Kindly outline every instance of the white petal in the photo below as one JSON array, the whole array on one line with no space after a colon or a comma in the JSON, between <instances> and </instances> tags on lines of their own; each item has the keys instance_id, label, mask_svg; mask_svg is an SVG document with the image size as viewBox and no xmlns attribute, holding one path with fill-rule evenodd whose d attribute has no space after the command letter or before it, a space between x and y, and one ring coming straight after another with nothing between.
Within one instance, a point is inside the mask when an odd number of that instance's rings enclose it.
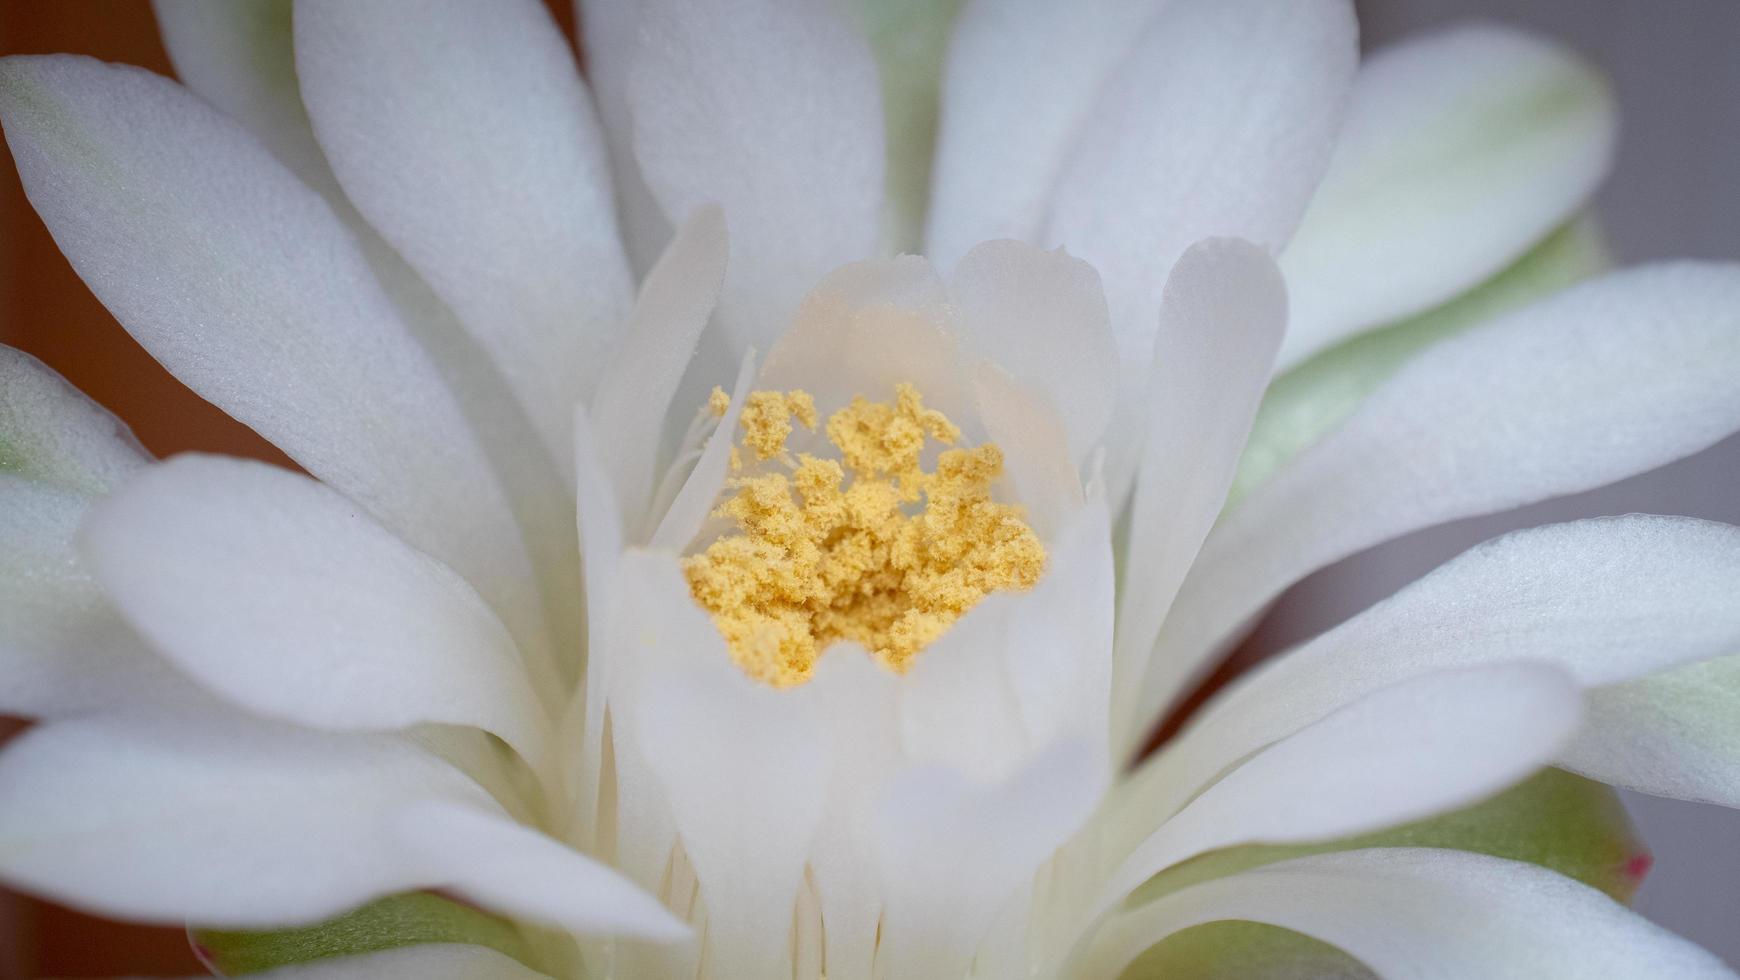
<instances>
[{"instance_id":1,"label":"white petal","mask_svg":"<svg viewBox=\"0 0 1740 980\"><path fill-rule=\"evenodd\" d=\"M1031 744L1044 745L1076 735L1101 748L1109 730L1113 673L1110 652L1114 624L1115 574L1109 513L1103 493L1093 493L1048 542L1047 568L1038 584L1029 593L1009 595L1010 640L1003 648L1004 668L1023 727ZM1110 757L1099 757L1095 764L1110 769Z\"/></svg>"},{"instance_id":2,"label":"white petal","mask_svg":"<svg viewBox=\"0 0 1740 980\"><path fill-rule=\"evenodd\" d=\"M13 473L25 479L55 484L83 493L100 493L109 489L149 459L126 425L31 355L0 344L0 473Z\"/></svg>"},{"instance_id":3,"label":"white petal","mask_svg":"<svg viewBox=\"0 0 1740 980\"><path fill-rule=\"evenodd\" d=\"M674 552L684 550L700 531L724 487L731 450L737 438L737 423L756 376L754 351L743 354L731 392L727 410L708 439L702 452L671 504L660 518L650 538L651 548Z\"/></svg>"},{"instance_id":4,"label":"white petal","mask_svg":"<svg viewBox=\"0 0 1740 980\"><path fill-rule=\"evenodd\" d=\"M642 174L667 216L681 216L706 203L720 203L732 228L731 268L721 302L721 316L737 353L752 345L763 346L782 332L804 293L831 268L875 254L878 240L884 169L884 137L876 68L866 40L830 5L791 0L643 0L640 41L627 83L635 150Z\"/></svg>"},{"instance_id":5,"label":"white petal","mask_svg":"<svg viewBox=\"0 0 1740 980\"><path fill-rule=\"evenodd\" d=\"M223 715L111 715L39 726L0 756L0 876L38 892L112 916L160 921L191 920L217 927L272 927L322 919L384 894L447 886L493 909L584 932L610 931L658 939L676 938L683 930L653 902L608 869L506 818L468 778L405 740L386 736L334 736Z\"/></svg>"},{"instance_id":6,"label":"white petal","mask_svg":"<svg viewBox=\"0 0 1740 980\"><path fill-rule=\"evenodd\" d=\"M1735 975L1710 954L1644 919L1597 890L1538 866L1461 851L1399 848L1331 853L1282 862L1184 889L1125 915L1103 933L1089 965L1080 975L1091 980L1116 978L1139 954L1168 935L1193 925L1227 919L1263 922L1294 930L1340 947L1383 976L1438 980L1541 980L1545 978L1640 977L1730 978Z\"/></svg>"},{"instance_id":7,"label":"white petal","mask_svg":"<svg viewBox=\"0 0 1740 980\"><path fill-rule=\"evenodd\" d=\"M1047 0L969 0L959 13L945 63L926 252L941 265L953 264L979 242L1002 238L1037 241L1057 174L1082 124L1119 64L1129 57L1144 27L1164 5L1164 1L1087 0L1063 5Z\"/></svg>"},{"instance_id":8,"label":"white petal","mask_svg":"<svg viewBox=\"0 0 1740 980\"><path fill-rule=\"evenodd\" d=\"M979 943L1010 896L1032 880L1042 864L1084 822L1097 802L1104 782L1093 760L1100 752L1084 742L1072 741L1050 746L1008 779L981 785L943 767L917 767L902 772L876 811L878 849L887 904L877 969L890 977L939 978L963 976Z\"/></svg>"},{"instance_id":9,"label":"white petal","mask_svg":"<svg viewBox=\"0 0 1740 980\"><path fill-rule=\"evenodd\" d=\"M72 539L93 495L103 493L146 464L149 458L123 423L30 355L0 344L0 713L29 717L51 717L109 707L126 702L198 701L197 692L143 645L115 615L73 552Z\"/></svg>"},{"instance_id":10,"label":"white petal","mask_svg":"<svg viewBox=\"0 0 1740 980\"><path fill-rule=\"evenodd\" d=\"M832 980L871 980L883 907L881 880L876 859L873 822L868 818L899 763L900 745L887 734L897 730L895 700L900 678L876 664L861 648L842 644L832 648L818 661L813 679L797 694L818 702L818 718L828 731L831 747L831 771L828 806L809 857L810 876L817 891L825 937L827 976Z\"/></svg>"},{"instance_id":11,"label":"white petal","mask_svg":"<svg viewBox=\"0 0 1740 980\"><path fill-rule=\"evenodd\" d=\"M162 921L191 920L219 927L270 927L325 918L369 899L425 884L383 833L385 815L408 800L435 797L489 806L484 793L456 770L401 739L384 736L334 736L218 715L109 715L44 724L26 733L0 754L0 876L16 885L111 916Z\"/></svg>"},{"instance_id":12,"label":"white petal","mask_svg":"<svg viewBox=\"0 0 1740 980\"><path fill-rule=\"evenodd\" d=\"M1102 275L1120 348L1128 365L1148 364L1161 289L1174 262L1190 244L1208 236L1237 236L1278 251L1292 234L1328 162L1357 60L1356 25L1347 0L1173 0L1154 17L1082 126L1080 140L1061 172L1044 239L1088 260Z\"/></svg>"},{"instance_id":13,"label":"white petal","mask_svg":"<svg viewBox=\"0 0 1740 980\"><path fill-rule=\"evenodd\" d=\"M526 548L488 459L436 369L385 298L356 245L319 196L305 188L236 124L173 83L139 70L68 56L10 58L0 63L0 116L28 195L76 270L135 338L191 388L277 444L312 473L353 499L383 523L467 576L526 641L541 637L542 624Z\"/></svg>"},{"instance_id":14,"label":"white petal","mask_svg":"<svg viewBox=\"0 0 1740 980\"><path fill-rule=\"evenodd\" d=\"M156 0L154 7L177 72L187 86L243 126L308 186L323 196L341 223L348 228L391 304L453 392L503 486L506 498L523 524L535 529L528 542L554 632L566 633L578 627L568 619L578 581L572 549L560 547L570 540L571 492L549 453L535 449L540 439L505 378L418 273L360 215L339 186L314 135L296 78L290 0ZM554 664L544 638L528 632L529 623L510 622L526 645L528 662L539 674L541 685L555 691L573 680L572 663Z\"/></svg>"},{"instance_id":15,"label":"white petal","mask_svg":"<svg viewBox=\"0 0 1740 980\"><path fill-rule=\"evenodd\" d=\"M1405 317L1443 302L1500 271L1582 207L1610 166L1617 127L1616 106L1601 76L1569 51L1519 31L1483 23L1438 32L1380 51L1362 65L1331 166L1282 262L1294 303L1280 362L1286 367L1362 329Z\"/></svg>"},{"instance_id":16,"label":"white petal","mask_svg":"<svg viewBox=\"0 0 1740 980\"><path fill-rule=\"evenodd\" d=\"M424 879L490 909L586 935L623 935L666 942L688 939L688 929L652 897L616 871L531 828L483 808L446 799L431 799L412 802L393 813L389 830L412 862L422 862ZM455 860L455 851L463 850L463 860Z\"/></svg>"},{"instance_id":17,"label":"white petal","mask_svg":"<svg viewBox=\"0 0 1740 980\"><path fill-rule=\"evenodd\" d=\"M1192 856L1236 844L1314 842L1355 835L1431 816L1480 801L1547 765L1572 736L1582 717L1581 697L1568 674L1554 666L1520 663L1430 673L1375 691L1264 750L1231 771L1163 824L1120 863L1105 887L1101 907L1112 907L1153 875Z\"/></svg>"},{"instance_id":18,"label":"white petal","mask_svg":"<svg viewBox=\"0 0 1740 980\"><path fill-rule=\"evenodd\" d=\"M390 730L428 721L477 726L499 735L538 766L548 749L542 711L506 631L473 590L446 566L410 548L362 516L344 498L312 480L265 464L189 454L151 468L93 508L83 531L81 553L117 607L166 656L208 687L253 710L305 724L343 730Z\"/></svg>"},{"instance_id":19,"label":"white petal","mask_svg":"<svg viewBox=\"0 0 1740 980\"><path fill-rule=\"evenodd\" d=\"M152 0L160 34L180 81L247 129L302 180L331 200L339 190L314 135L298 87L292 44L292 0Z\"/></svg>"},{"instance_id":20,"label":"white petal","mask_svg":"<svg viewBox=\"0 0 1740 980\"><path fill-rule=\"evenodd\" d=\"M769 350L756 386L761 389L803 388L812 394L823 417L860 395L876 401L892 398L896 383L911 383L923 394L926 405L944 412L974 440L974 399L957 336L955 317L946 288L926 260L915 255L856 262L830 272L806 295L788 331ZM793 450L803 448L798 436L793 438Z\"/></svg>"},{"instance_id":21,"label":"white petal","mask_svg":"<svg viewBox=\"0 0 1740 980\"><path fill-rule=\"evenodd\" d=\"M599 818L599 794L604 765L605 701L611 687L611 606L618 584L618 564L625 544L619 510L600 457L593 426L582 407L576 409L574 418L577 518L584 579L584 603L587 611L585 675L562 723L563 742L571 747L578 738L578 756L569 758L569 777L578 777L574 795L581 845L591 847Z\"/></svg>"},{"instance_id":22,"label":"white petal","mask_svg":"<svg viewBox=\"0 0 1740 980\"><path fill-rule=\"evenodd\" d=\"M1568 287L1612 270L1615 264L1595 217L1585 213L1558 229L1505 270L1454 299L1417 316L1365 332L1276 377L1265 394L1228 501L1229 508L1356 412L1366 397L1415 356L1440 341L1548 297Z\"/></svg>"},{"instance_id":23,"label":"white petal","mask_svg":"<svg viewBox=\"0 0 1740 980\"><path fill-rule=\"evenodd\" d=\"M1196 244L1181 257L1167 283L1161 306L1148 392L1147 434L1130 510L1126 570L1119 613L1116 658L1118 702L1113 719L1121 738L1139 738L1142 732L1129 730L1144 667L1172 601L1221 509L1268 380L1273 357L1286 326L1287 296L1274 261L1260 247L1235 239L1214 239Z\"/></svg>"},{"instance_id":24,"label":"white petal","mask_svg":"<svg viewBox=\"0 0 1740 980\"><path fill-rule=\"evenodd\" d=\"M708 956L719 976L771 976L791 969L788 935L805 861L827 801L830 751L810 699L754 682L735 665L718 630L690 597L677 560L669 556L649 556L664 572L647 584L663 613L656 631L644 624L638 650L616 652L634 657L639 676L621 707L621 724L630 725L649 765L668 796L684 848L694 866L708 913Z\"/></svg>"},{"instance_id":25,"label":"white petal","mask_svg":"<svg viewBox=\"0 0 1740 980\"><path fill-rule=\"evenodd\" d=\"M1025 592L996 593L985 597L921 653L901 680L896 707L904 758L916 764L941 766L984 785L1011 778L1043 748L1071 738L1098 750L1088 768L1105 775L1111 769L1103 751L1109 706L1111 673L1108 646L1111 633L1114 589L1109 520L1102 496L1078 503L1049 541L1046 568L1037 586Z\"/></svg>"},{"instance_id":26,"label":"white petal","mask_svg":"<svg viewBox=\"0 0 1740 980\"><path fill-rule=\"evenodd\" d=\"M194 687L151 651L114 612L73 551L72 540L90 502L76 492L0 474L0 652L0 713L28 717L53 717L143 703L199 704L203 700Z\"/></svg>"},{"instance_id":27,"label":"white petal","mask_svg":"<svg viewBox=\"0 0 1740 980\"><path fill-rule=\"evenodd\" d=\"M1014 634L1014 609L1028 597L1015 594L992 594L981 601L946 632L917 655L901 682L898 699L898 735L905 756L917 763L935 766L982 784L1006 779L1031 757L1035 747L1024 724L1020 706L1008 677L1006 661L1010 647L1027 639Z\"/></svg>"},{"instance_id":28,"label":"white petal","mask_svg":"<svg viewBox=\"0 0 1740 980\"><path fill-rule=\"evenodd\" d=\"M1002 492L1006 500L1018 501L1028 524L1044 540L1049 541L1084 502L1084 490L1065 426L1044 391L1018 381L994 363L982 362L972 374L977 413L989 440L997 445L1003 456Z\"/></svg>"},{"instance_id":29,"label":"white petal","mask_svg":"<svg viewBox=\"0 0 1740 980\"><path fill-rule=\"evenodd\" d=\"M729 245L723 216L717 207L707 206L691 214L644 281L621 346L612 356L610 370L601 378L592 402L596 431L605 435L600 448L618 500L632 527L638 528L643 511L649 506L664 423L675 395L718 298Z\"/></svg>"},{"instance_id":30,"label":"white petal","mask_svg":"<svg viewBox=\"0 0 1740 980\"><path fill-rule=\"evenodd\" d=\"M459 944L432 943L400 947L362 955L320 959L307 963L249 974L256 980L549 980L546 974L534 971L508 956L485 947Z\"/></svg>"},{"instance_id":31,"label":"white petal","mask_svg":"<svg viewBox=\"0 0 1740 980\"><path fill-rule=\"evenodd\" d=\"M609 143L610 167L615 183L619 218L628 253L637 272L643 272L651 267L672 234L672 221L668 219L648 188L634 154L632 124L628 102L628 80L639 42L643 0L575 0L586 78L594 94L602 126Z\"/></svg>"},{"instance_id":32,"label":"white petal","mask_svg":"<svg viewBox=\"0 0 1740 980\"><path fill-rule=\"evenodd\" d=\"M1597 689L1589 694L1590 714L1588 725L1558 763L1564 767L1602 781L1656 795L1740 807L1740 677L1740 657L1729 655ZM1740 637L1728 649L1740 652ZM1685 620L1664 617L1663 622L1681 623Z\"/></svg>"},{"instance_id":33,"label":"white petal","mask_svg":"<svg viewBox=\"0 0 1740 980\"><path fill-rule=\"evenodd\" d=\"M632 286L617 232L604 146L569 48L542 4L528 0L481 6L461 0L415 3L300 0L295 17L295 51L302 92L321 144L350 199L459 315L510 382L555 459L565 459L571 449L567 426L573 405L589 394L628 312Z\"/></svg>"},{"instance_id":34,"label":"white petal","mask_svg":"<svg viewBox=\"0 0 1740 980\"><path fill-rule=\"evenodd\" d=\"M1244 500L1211 534L1164 627L1144 689L1146 714L1159 710L1201 666L1217 641L1298 578L1331 562L1411 530L1599 486L1690 454L1740 428L1740 399L1734 398L1733 379L1740 374L1740 266L1676 262L1633 269L1595 280L1442 343L1404 367L1337 430Z\"/></svg>"},{"instance_id":35,"label":"white petal","mask_svg":"<svg viewBox=\"0 0 1740 980\"><path fill-rule=\"evenodd\" d=\"M1554 663L1586 687L1606 685L1740 649L1740 609L1731 599L1740 592L1740 529L1698 520L1633 515L1522 530L1477 547L1352 620L1251 673L1205 709L1179 739L1152 758L1127 787L1131 818L1148 823L1173 811L1210 780L1240 759L1372 691L1417 675L1448 668L1526 661Z\"/></svg>"},{"instance_id":36,"label":"white petal","mask_svg":"<svg viewBox=\"0 0 1740 980\"><path fill-rule=\"evenodd\" d=\"M604 812L613 793L616 808L613 822L601 817L598 824L599 851L614 854L613 863L648 889L665 889L676 843L676 829L666 795L647 762L637 735L631 711L643 658L681 647L682 634L672 631L670 588L664 579L672 570L667 556L631 549L623 554L617 568L611 602L604 613L611 643L603 658L611 667L607 675L609 703L605 723L611 749L605 764ZM694 624L680 618L674 622L679 629Z\"/></svg>"},{"instance_id":37,"label":"white petal","mask_svg":"<svg viewBox=\"0 0 1740 980\"><path fill-rule=\"evenodd\" d=\"M1111 417L1118 378L1118 355L1097 273L1089 265L1060 252L1048 252L1012 240L986 242L970 251L955 268L950 284L966 348L979 357L991 359L1021 382L1039 387L1063 419L1072 459L1079 464L1099 442Z\"/></svg>"}]
</instances>

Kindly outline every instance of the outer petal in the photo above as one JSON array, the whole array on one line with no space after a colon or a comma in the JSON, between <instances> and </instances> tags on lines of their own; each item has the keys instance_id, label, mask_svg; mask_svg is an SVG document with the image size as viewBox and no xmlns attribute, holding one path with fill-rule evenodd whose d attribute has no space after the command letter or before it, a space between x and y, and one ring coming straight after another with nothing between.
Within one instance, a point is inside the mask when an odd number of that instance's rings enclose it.
<instances>
[{"instance_id":1,"label":"outer petal","mask_svg":"<svg viewBox=\"0 0 1740 980\"><path fill-rule=\"evenodd\" d=\"M953 263L979 242L996 238L1038 239L1058 171L1082 124L1110 78L1164 3L1093 0L1061 5L1043 0L969 0L960 12L945 64L926 252L941 264Z\"/></svg>"},{"instance_id":2,"label":"outer petal","mask_svg":"<svg viewBox=\"0 0 1740 980\"><path fill-rule=\"evenodd\" d=\"M152 0L163 43L183 84L243 125L302 180L330 199L341 195L313 132L299 93L292 47L292 0Z\"/></svg>"},{"instance_id":3,"label":"outer petal","mask_svg":"<svg viewBox=\"0 0 1740 980\"><path fill-rule=\"evenodd\" d=\"M483 6L459 0L435 3L356 3L304 0L297 6L295 51L304 99L327 157L350 198L461 318L508 378L555 459L566 459L571 448L567 427L572 407L589 393L628 309L632 286L616 228L604 147L568 48L543 6L531 0Z\"/></svg>"},{"instance_id":4,"label":"outer petal","mask_svg":"<svg viewBox=\"0 0 1740 980\"><path fill-rule=\"evenodd\" d=\"M1087 264L1061 253L1046 252L1017 241L984 242L966 255L956 267L949 285L967 348L977 356L990 359L1023 383L1038 386L1062 418L1072 460L1079 465L1099 442L1111 417L1118 378L1118 355L1097 273Z\"/></svg>"},{"instance_id":5,"label":"outer petal","mask_svg":"<svg viewBox=\"0 0 1740 980\"><path fill-rule=\"evenodd\" d=\"M94 495L106 491L148 463L148 456L121 422L30 355L0 345L0 575L0 714L52 718L132 702L198 703L201 695L147 648L115 614L75 555L71 541Z\"/></svg>"},{"instance_id":6,"label":"outer petal","mask_svg":"<svg viewBox=\"0 0 1740 980\"><path fill-rule=\"evenodd\" d=\"M1582 687L1599 687L1740 649L1740 611L1731 598L1740 591L1740 529L1691 519L1631 516L1528 529L1489 542L1452 561L1383 603L1254 672L1204 710L1189 730L1149 761L1128 787L1136 794L1131 805L1152 820L1173 812L1201 787L1242 758L1384 685L1447 668L1522 661L1551 662L1570 672ZM1597 731L1602 713L1597 708L1589 728Z\"/></svg>"},{"instance_id":7,"label":"outer petal","mask_svg":"<svg viewBox=\"0 0 1740 980\"><path fill-rule=\"evenodd\" d=\"M1362 66L1330 169L1282 260L1294 304L1280 360L1285 368L1355 332L1435 306L1499 271L1564 221L1587 200L1610 166L1617 128L1616 106L1601 76L1569 52L1529 35L1497 26L1474 25L1437 33L1381 51Z\"/></svg>"},{"instance_id":8,"label":"outer petal","mask_svg":"<svg viewBox=\"0 0 1740 980\"><path fill-rule=\"evenodd\" d=\"M1161 290L1174 262L1191 243L1210 236L1238 236L1277 251L1292 234L1326 166L1357 61L1356 27L1350 3L1334 0L1271 3L1266 0L1173 0L1152 20L1082 126L1080 142L1061 171L1044 238L1088 260L1103 275L1119 344L1128 365L1147 364Z\"/></svg>"},{"instance_id":9,"label":"outer petal","mask_svg":"<svg viewBox=\"0 0 1740 980\"><path fill-rule=\"evenodd\" d=\"M88 499L73 492L0 474L0 620L0 713L30 717L53 717L124 705L155 702L200 703L199 693L148 648L114 612L73 551L72 538L89 505Z\"/></svg>"},{"instance_id":10,"label":"outer petal","mask_svg":"<svg viewBox=\"0 0 1740 980\"><path fill-rule=\"evenodd\" d=\"M534 530L526 536L554 632L568 636L579 626L567 618L574 605L567 599L580 587L571 544L572 489L557 470L554 456L537 448L541 439L506 378L467 329L404 258L364 220L340 187L317 141L299 89L292 47L292 0L155 0L154 6L168 51L184 84L243 126L309 187L320 193L352 235L395 310L455 395L521 524ZM575 674L560 676L540 652L533 651L529 659L551 691L565 686Z\"/></svg>"},{"instance_id":11,"label":"outer petal","mask_svg":"<svg viewBox=\"0 0 1740 980\"><path fill-rule=\"evenodd\" d=\"M508 890L520 896L505 909L578 930L669 938L674 923L612 872L549 841L540 845L538 861L502 860L509 843L531 832L500 815L478 787L445 763L399 739L383 736L333 736L220 715L113 716L52 723L27 732L0 757L0 876L35 891L112 916L247 928L322 919L383 894L448 885L487 904ZM439 849L403 835L437 804L477 813L462 836L444 836ZM584 887L593 897L585 905L538 903L544 898Z\"/></svg>"},{"instance_id":12,"label":"outer petal","mask_svg":"<svg viewBox=\"0 0 1740 980\"><path fill-rule=\"evenodd\" d=\"M673 227L648 188L634 155L632 124L628 102L629 74L637 53L644 0L575 0L586 78L596 98L600 118L609 142L611 172L615 181L618 212L627 249L637 273L651 268L672 233Z\"/></svg>"},{"instance_id":13,"label":"outer petal","mask_svg":"<svg viewBox=\"0 0 1740 980\"><path fill-rule=\"evenodd\" d=\"M542 711L505 629L473 590L446 566L405 546L384 529L361 518L341 496L304 477L262 464L215 457L183 456L151 469L99 504L85 523L82 551L93 573L125 616L167 656L207 686L256 711L318 727L383 731L426 722L472 725L494 732L540 766L548 749Z\"/></svg>"},{"instance_id":14,"label":"outer petal","mask_svg":"<svg viewBox=\"0 0 1740 980\"><path fill-rule=\"evenodd\" d=\"M30 481L54 484L81 493L103 493L147 461L148 456L123 423L29 354L0 344L0 473L9 473Z\"/></svg>"},{"instance_id":15,"label":"outer petal","mask_svg":"<svg viewBox=\"0 0 1740 980\"><path fill-rule=\"evenodd\" d=\"M1740 678L1740 656L1728 655L1598 689L1590 693L1590 723L1560 761L1563 766L1605 782L1652 794L1740 807ZM1728 650L1740 653L1740 637L1735 637Z\"/></svg>"},{"instance_id":16,"label":"outer petal","mask_svg":"<svg viewBox=\"0 0 1740 980\"><path fill-rule=\"evenodd\" d=\"M1446 812L1484 799L1549 763L1583 718L1581 699L1569 675L1555 667L1523 663L1438 672L1406 680L1369 695L1264 750L1225 775L1143 841L1112 873L1102 895L1103 908L1120 901L1155 873L1195 855L1235 844L1321 841L1384 828Z\"/></svg>"},{"instance_id":17,"label":"outer petal","mask_svg":"<svg viewBox=\"0 0 1740 980\"><path fill-rule=\"evenodd\" d=\"M640 170L667 216L681 216L710 201L722 205L732 228L731 270L720 305L736 354L751 345L764 345L783 330L806 290L832 268L874 254L878 241L884 165L884 140L875 64L864 38L830 5L791 0L644 0L639 45L626 90Z\"/></svg>"},{"instance_id":18,"label":"outer petal","mask_svg":"<svg viewBox=\"0 0 1740 980\"><path fill-rule=\"evenodd\" d=\"M259 432L411 542L451 564L477 585L531 650L543 635L527 550L487 458L442 379L390 305L351 238L323 203L232 122L190 93L149 73L73 57L14 57L0 64L0 117L31 201L76 269L133 336L189 386Z\"/></svg>"},{"instance_id":19,"label":"outer petal","mask_svg":"<svg viewBox=\"0 0 1740 980\"><path fill-rule=\"evenodd\" d=\"M1272 259L1260 248L1240 240L1211 240L1194 245L1175 266L1162 301L1149 390L1147 432L1132 502L1116 650L1118 703L1113 718L1118 738L1141 737L1130 727L1146 659L1179 587L1222 506L1269 376L1273 357L1286 325L1286 292Z\"/></svg>"},{"instance_id":20,"label":"outer petal","mask_svg":"<svg viewBox=\"0 0 1740 980\"><path fill-rule=\"evenodd\" d=\"M1342 426L1233 510L1210 537L1162 632L1144 691L1146 715L1164 706L1207 659L1217 641L1298 578L1341 557L1414 529L1598 486L1697 451L1740 427L1740 404L1732 383L1740 373L1740 267L1677 262L1608 275L1443 343L1399 372Z\"/></svg>"},{"instance_id":21,"label":"outer petal","mask_svg":"<svg viewBox=\"0 0 1740 980\"><path fill-rule=\"evenodd\" d=\"M1594 889L1537 866L1458 851L1398 848L1345 852L1303 858L1196 885L1129 913L1106 928L1082 977L1114 979L1142 951L1172 932L1208 921L1238 919L1269 923L1298 931L1341 947L1383 976L1425 980L1641 977L1731 978L1735 975L1708 953L1654 925Z\"/></svg>"},{"instance_id":22,"label":"outer petal","mask_svg":"<svg viewBox=\"0 0 1740 980\"><path fill-rule=\"evenodd\" d=\"M533 970L505 955L485 947L456 944L422 944L357 956L326 959L249 975L257 980L549 980L547 975Z\"/></svg>"},{"instance_id":23,"label":"outer petal","mask_svg":"<svg viewBox=\"0 0 1740 980\"><path fill-rule=\"evenodd\" d=\"M1418 354L1437 343L1614 268L1595 219L1584 216L1567 224L1501 273L1469 291L1417 317L1367 331L1313 357L1276 378L1265 393L1227 503L1231 507L1353 414L1367 397Z\"/></svg>"},{"instance_id":24,"label":"outer petal","mask_svg":"<svg viewBox=\"0 0 1740 980\"><path fill-rule=\"evenodd\" d=\"M389 830L411 860L422 867L422 877L490 909L585 934L612 934L670 942L688 938L688 929L653 898L610 867L586 857L538 831L490 811L446 798L414 801L392 813ZM455 850L464 850L464 860L454 860Z\"/></svg>"}]
</instances>

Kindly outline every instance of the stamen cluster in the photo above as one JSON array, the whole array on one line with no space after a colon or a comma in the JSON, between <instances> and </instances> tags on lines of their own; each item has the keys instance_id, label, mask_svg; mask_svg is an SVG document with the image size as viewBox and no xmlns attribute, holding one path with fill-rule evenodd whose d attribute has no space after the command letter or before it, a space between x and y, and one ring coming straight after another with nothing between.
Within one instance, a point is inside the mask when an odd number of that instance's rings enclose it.
<instances>
[{"instance_id":1,"label":"stamen cluster","mask_svg":"<svg viewBox=\"0 0 1740 980\"><path fill-rule=\"evenodd\" d=\"M1002 473L1003 455L995 444L943 450L929 472L921 463L929 441L953 447L962 433L942 412L925 408L917 388L901 383L892 404L857 398L828 418L825 431L841 460L789 454L785 445L795 422L814 432L818 421L813 399L804 391L750 393L741 414L743 437L733 456L732 494L714 513L732 520L738 532L721 537L683 563L693 596L712 616L740 667L751 676L779 688L807 682L821 653L838 640L859 643L887 668L899 672L980 600L994 591L1031 589L1043 572L1047 552L1017 506L992 500L991 487ZM722 408L724 395L716 392L711 405Z\"/></svg>"}]
</instances>

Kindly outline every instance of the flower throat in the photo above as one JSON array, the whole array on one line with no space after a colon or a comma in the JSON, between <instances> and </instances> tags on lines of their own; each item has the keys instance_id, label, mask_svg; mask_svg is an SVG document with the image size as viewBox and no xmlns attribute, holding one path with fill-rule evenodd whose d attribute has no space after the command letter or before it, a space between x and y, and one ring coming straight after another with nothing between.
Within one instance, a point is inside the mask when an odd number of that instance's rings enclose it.
<instances>
[{"instance_id":1,"label":"flower throat","mask_svg":"<svg viewBox=\"0 0 1740 980\"><path fill-rule=\"evenodd\" d=\"M789 454L785 446L796 422L813 432L819 424L813 399L805 391L749 393L740 415L741 442L732 449L730 495L714 514L734 521L735 529L683 563L694 600L709 611L739 667L752 677L781 689L807 682L821 653L838 640L859 643L886 668L903 673L918 653L991 592L1032 588L1043 572L1047 552L1018 507L991 499L991 486L1002 473L1003 455L995 444L943 450L929 472L921 465L929 441L953 447L962 435L942 412L926 408L913 385L900 384L892 404L857 398L828 418L824 431L842 459ZM729 399L716 388L709 407L722 416Z\"/></svg>"}]
</instances>

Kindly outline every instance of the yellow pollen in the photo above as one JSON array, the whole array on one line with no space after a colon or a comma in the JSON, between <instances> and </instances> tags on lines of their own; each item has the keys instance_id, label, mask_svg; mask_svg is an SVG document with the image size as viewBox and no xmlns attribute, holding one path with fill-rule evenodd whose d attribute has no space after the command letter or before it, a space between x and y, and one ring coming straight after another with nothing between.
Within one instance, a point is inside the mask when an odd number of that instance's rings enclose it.
<instances>
[{"instance_id":1,"label":"yellow pollen","mask_svg":"<svg viewBox=\"0 0 1740 980\"><path fill-rule=\"evenodd\" d=\"M720 387L716 386L710 392L708 400L708 411L715 418L722 418L726 413L730 403L729 395Z\"/></svg>"},{"instance_id":2,"label":"yellow pollen","mask_svg":"<svg viewBox=\"0 0 1740 980\"><path fill-rule=\"evenodd\" d=\"M758 463L777 458L780 469L730 479L732 494L715 512L735 522L736 530L683 562L694 599L710 612L739 666L752 677L782 689L806 682L822 652L838 640L860 643L886 668L904 673L915 656L988 593L1032 588L1043 572L1047 552L1017 507L992 500L990 487L1002 475L1003 455L995 444L943 450L928 473L920 462L929 441L952 447L962 434L941 412L926 408L913 385L900 384L893 404L856 399L827 419L826 436L842 455L840 461L801 454L794 460L785 451L793 420L813 431L818 423L814 401L806 392L754 391L741 412L742 444ZM733 447L734 473L746 458Z\"/></svg>"}]
</instances>

